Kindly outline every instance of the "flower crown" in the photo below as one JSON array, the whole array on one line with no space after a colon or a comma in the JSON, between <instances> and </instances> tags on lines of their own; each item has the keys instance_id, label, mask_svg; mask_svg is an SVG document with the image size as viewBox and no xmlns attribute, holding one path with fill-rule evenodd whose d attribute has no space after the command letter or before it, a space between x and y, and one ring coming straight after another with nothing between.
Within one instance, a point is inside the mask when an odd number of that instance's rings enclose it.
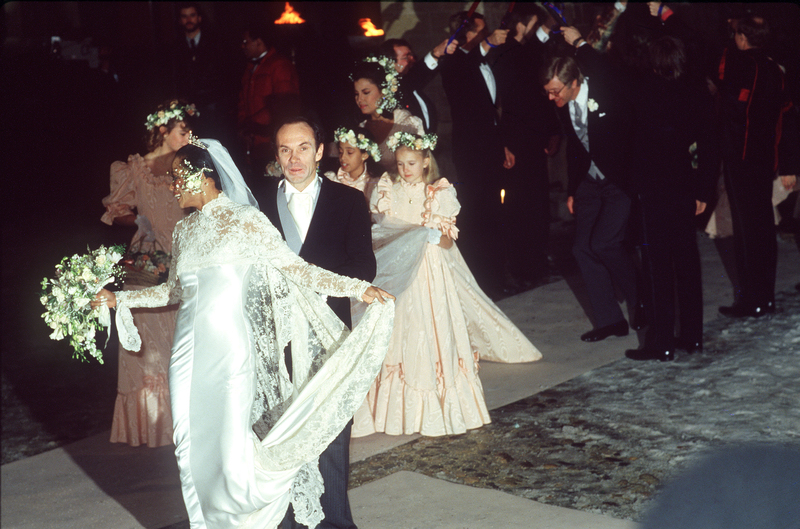
<instances>
[{"instance_id":1,"label":"flower crown","mask_svg":"<svg viewBox=\"0 0 800 529\"><path fill-rule=\"evenodd\" d=\"M335 131L334 136L336 142L345 142L357 148L362 151L366 151L375 162L379 162L381 158L380 151L378 144L368 138L362 133L356 134L353 130L342 127Z\"/></svg>"},{"instance_id":2,"label":"flower crown","mask_svg":"<svg viewBox=\"0 0 800 529\"><path fill-rule=\"evenodd\" d=\"M187 115L192 116L198 116L200 115L193 103L181 106L178 101L172 101L167 110L160 110L155 113L148 115L146 120L145 127L149 130L166 124L172 119L183 120Z\"/></svg>"},{"instance_id":3,"label":"flower crown","mask_svg":"<svg viewBox=\"0 0 800 529\"><path fill-rule=\"evenodd\" d=\"M396 96L398 96L399 86L398 74L395 68L395 60L384 56L370 56L363 59L363 62L371 62L376 63L384 69L385 79L380 85L382 97L376 108L376 112L380 115L384 110L388 111L392 111L399 105ZM356 81L351 74L349 79L354 82Z\"/></svg>"},{"instance_id":4,"label":"flower crown","mask_svg":"<svg viewBox=\"0 0 800 529\"><path fill-rule=\"evenodd\" d=\"M387 145L394 153L399 147L404 146L414 150L431 150L435 149L438 139L437 135L433 134L427 134L420 136L406 132L400 131L394 133L386 142Z\"/></svg>"}]
</instances>

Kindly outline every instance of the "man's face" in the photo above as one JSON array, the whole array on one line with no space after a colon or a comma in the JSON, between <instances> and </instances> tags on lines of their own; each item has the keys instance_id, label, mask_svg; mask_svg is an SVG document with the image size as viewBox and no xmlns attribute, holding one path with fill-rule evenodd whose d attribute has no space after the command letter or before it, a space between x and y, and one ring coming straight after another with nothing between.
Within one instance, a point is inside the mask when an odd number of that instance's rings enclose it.
<instances>
[{"instance_id":1,"label":"man's face","mask_svg":"<svg viewBox=\"0 0 800 529\"><path fill-rule=\"evenodd\" d=\"M394 49L396 57L396 63L395 68L399 75L403 75L405 73L412 67L415 62L415 58L409 47L405 46L395 46Z\"/></svg>"},{"instance_id":2,"label":"man's face","mask_svg":"<svg viewBox=\"0 0 800 529\"><path fill-rule=\"evenodd\" d=\"M564 106L570 101L574 100L577 96L580 90L580 86L576 79L566 85L559 80L557 76L551 79L544 87L549 99L554 102L559 109Z\"/></svg>"},{"instance_id":3,"label":"man's face","mask_svg":"<svg viewBox=\"0 0 800 529\"><path fill-rule=\"evenodd\" d=\"M316 146L313 129L305 123L290 123L281 127L276 135L277 147L277 158L286 180L298 190L302 191L311 183L316 175L317 163L321 160L323 153L323 145Z\"/></svg>"},{"instance_id":4,"label":"man's face","mask_svg":"<svg viewBox=\"0 0 800 529\"><path fill-rule=\"evenodd\" d=\"M257 58L265 51L263 41L260 39L253 40L250 36L249 32L245 32L243 38L241 47L247 59L253 59Z\"/></svg>"},{"instance_id":5,"label":"man's face","mask_svg":"<svg viewBox=\"0 0 800 529\"><path fill-rule=\"evenodd\" d=\"M485 20L478 18L475 21L475 29L466 32L466 41L465 46L472 44L472 41L478 37L483 38L483 34L485 29Z\"/></svg>"},{"instance_id":6,"label":"man's face","mask_svg":"<svg viewBox=\"0 0 800 529\"><path fill-rule=\"evenodd\" d=\"M183 27L186 33L192 33L198 29L202 21L202 18L194 7L180 9L180 23Z\"/></svg>"}]
</instances>

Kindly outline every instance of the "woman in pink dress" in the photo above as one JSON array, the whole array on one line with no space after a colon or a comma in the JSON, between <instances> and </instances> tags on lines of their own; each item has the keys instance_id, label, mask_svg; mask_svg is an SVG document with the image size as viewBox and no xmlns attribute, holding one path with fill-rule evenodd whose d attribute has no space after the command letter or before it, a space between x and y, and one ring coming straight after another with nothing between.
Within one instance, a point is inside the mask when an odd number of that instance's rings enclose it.
<instances>
[{"instance_id":1,"label":"woman in pink dress","mask_svg":"<svg viewBox=\"0 0 800 529\"><path fill-rule=\"evenodd\" d=\"M156 112L147 117L145 141L148 151L143 157L138 154L129 156L127 162L113 162L110 171L110 194L102 200L106 210L101 220L108 225L139 226L131 244L140 245L140 250L160 249L169 254L171 250L173 228L187 213L178 206L170 189L172 182L171 169L175 152L188 143L192 119L198 114L194 106L180 100L170 100L159 106ZM155 447L172 444L172 426L167 375L175 323L176 306L155 309L137 309L132 312L142 339L141 351L133 352L119 347L118 393L115 404L110 441ZM136 290L152 285L135 285L128 281L124 290Z\"/></svg>"},{"instance_id":2,"label":"woman in pink dress","mask_svg":"<svg viewBox=\"0 0 800 529\"><path fill-rule=\"evenodd\" d=\"M335 131L334 136L338 148L340 168L337 172L329 171L325 173L326 178L360 190L365 194L365 198L368 202L379 176L372 171L373 163L368 166L368 161L378 163L381 159L380 150L371 133L365 129L354 130L342 127Z\"/></svg>"},{"instance_id":3,"label":"woman in pink dress","mask_svg":"<svg viewBox=\"0 0 800 529\"><path fill-rule=\"evenodd\" d=\"M396 153L397 176L383 175L371 197L370 208L376 223L373 227L373 241L378 267L376 281L397 293L394 328L384 365L364 404L356 415L352 436L362 436L377 432L395 435L419 433L429 436L458 434L491 422L477 370L479 360L515 363L540 360L541 354L519 330L480 289L455 244L458 234L456 219L460 209L455 190L446 178L440 178L431 150L435 147L436 135L419 136L401 132L393 135L387 143Z\"/></svg>"}]
</instances>

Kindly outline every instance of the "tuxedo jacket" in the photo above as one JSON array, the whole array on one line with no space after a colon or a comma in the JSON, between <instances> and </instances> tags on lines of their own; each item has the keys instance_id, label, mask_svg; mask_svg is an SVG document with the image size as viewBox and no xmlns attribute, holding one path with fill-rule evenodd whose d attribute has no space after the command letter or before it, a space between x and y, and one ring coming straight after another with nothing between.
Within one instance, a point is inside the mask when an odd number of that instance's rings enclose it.
<instances>
[{"instance_id":1,"label":"tuxedo jacket","mask_svg":"<svg viewBox=\"0 0 800 529\"><path fill-rule=\"evenodd\" d=\"M543 61L543 45L535 38L530 42L522 44L512 39L492 50L488 56L497 86L498 96L501 102L502 111L498 129L503 142L515 155L523 150L533 149L543 156L550 137L559 134L560 130L558 119L553 106L542 89L539 74Z\"/></svg>"},{"instance_id":2,"label":"tuxedo jacket","mask_svg":"<svg viewBox=\"0 0 800 529\"><path fill-rule=\"evenodd\" d=\"M184 35L179 35L174 45L173 61L176 74L177 92L182 97L195 104L201 112L208 106L218 104L223 100L227 84L223 77L225 73L220 43L212 32L202 30L199 43L196 48L190 48Z\"/></svg>"},{"instance_id":3,"label":"tuxedo jacket","mask_svg":"<svg viewBox=\"0 0 800 529\"><path fill-rule=\"evenodd\" d=\"M454 158L459 157L483 166L488 162L491 166L499 165L503 157L502 145L496 123L498 115L480 68L483 58L477 46L468 53L458 49L451 55L446 55L440 58L439 65L443 86L449 103L452 121L452 144Z\"/></svg>"},{"instance_id":4,"label":"tuxedo jacket","mask_svg":"<svg viewBox=\"0 0 800 529\"><path fill-rule=\"evenodd\" d=\"M299 253L300 257L310 263L339 274L371 282L376 274L376 261L372 248L370 215L362 192L320 176L321 187L307 235ZM285 239L284 229L280 219L277 202L279 178L263 178L252 189L262 211L277 228ZM351 327L350 302L348 298L328 297L328 304L347 326Z\"/></svg>"},{"instance_id":5,"label":"tuxedo jacket","mask_svg":"<svg viewBox=\"0 0 800 529\"><path fill-rule=\"evenodd\" d=\"M427 108L430 125L425 128L426 133L434 133L438 125L438 116L436 108L433 102L423 91L424 88L435 76L437 72L428 68L424 61L417 63L404 75L399 77L401 98L399 100L400 106L406 109L413 115L418 117L423 120L423 126L425 125L425 121L421 106L414 94L415 91L424 102Z\"/></svg>"},{"instance_id":6,"label":"tuxedo jacket","mask_svg":"<svg viewBox=\"0 0 800 529\"><path fill-rule=\"evenodd\" d=\"M584 148L573 127L569 111L569 104L557 109L567 140L568 182L568 196L574 196L579 185L587 176L592 160L609 182L613 183L625 191L629 191L629 179L632 131L632 112L626 94L631 81L629 75L623 69L616 67L588 45L584 45L578 48L576 55L581 71L588 79L588 98L597 102L597 110L588 112L588 133L590 153Z\"/></svg>"}]
</instances>

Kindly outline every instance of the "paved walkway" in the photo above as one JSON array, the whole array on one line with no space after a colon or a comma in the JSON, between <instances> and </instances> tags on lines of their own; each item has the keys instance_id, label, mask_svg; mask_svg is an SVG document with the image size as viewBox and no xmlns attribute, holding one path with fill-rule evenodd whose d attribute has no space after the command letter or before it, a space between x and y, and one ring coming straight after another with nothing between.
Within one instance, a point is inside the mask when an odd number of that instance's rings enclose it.
<instances>
[{"instance_id":1,"label":"paved walkway","mask_svg":"<svg viewBox=\"0 0 800 529\"><path fill-rule=\"evenodd\" d=\"M186 520L172 448L147 449L109 443L107 433L3 466L0 526L4 528L64 529L71 528L160 529ZM620 529L637 527L633 522L542 504L496 491L463 486L409 472L400 472L349 491L355 520L361 529L398 528L462 528ZM554 386L590 370L622 358L625 349L639 346L636 334L588 345L577 338L590 327L578 299L585 299L580 281L570 278L503 300L499 305L545 355L543 360L534 364L510 365L482 362L481 376L489 409L494 409ZM717 318L716 306L731 303L731 287L712 241L700 239L704 273L704 291L707 319ZM380 434L353 440L351 450L354 462L417 438L413 436L388 436ZM790 290L800 279L800 257L793 243L781 241L777 290Z\"/></svg>"}]
</instances>

